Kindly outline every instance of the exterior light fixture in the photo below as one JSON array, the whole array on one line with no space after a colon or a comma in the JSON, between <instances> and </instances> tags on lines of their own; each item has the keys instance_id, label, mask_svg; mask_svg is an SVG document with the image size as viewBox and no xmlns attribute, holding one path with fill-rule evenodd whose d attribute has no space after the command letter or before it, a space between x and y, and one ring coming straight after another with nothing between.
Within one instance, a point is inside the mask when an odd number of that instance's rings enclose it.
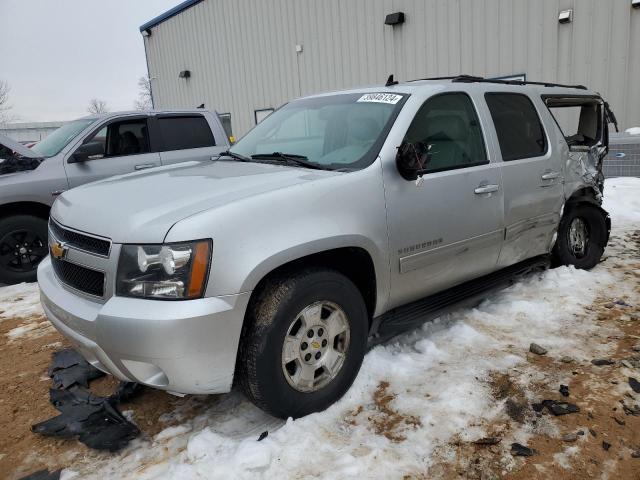
<instances>
[{"instance_id":1,"label":"exterior light fixture","mask_svg":"<svg viewBox=\"0 0 640 480\"><path fill-rule=\"evenodd\" d=\"M402 12L397 12L389 14L388 14L385 19L385 25L389 25L393 26L402 24L405 20L405 14Z\"/></svg>"},{"instance_id":2,"label":"exterior light fixture","mask_svg":"<svg viewBox=\"0 0 640 480\"><path fill-rule=\"evenodd\" d=\"M190 70L184 70L179 72L179 78L183 78L186 79L190 78L191 74Z\"/></svg>"},{"instance_id":3,"label":"exterior light fixture","mask_svg":"<svg viewBox=\"0 0 640 480\"><path fill-rule=\"evenodd\" d=\"M572 21L573 13L573 9L568 9L560 12L558 18L559 23L562 24L571 23Z\"/></svg>"}]
</instances>

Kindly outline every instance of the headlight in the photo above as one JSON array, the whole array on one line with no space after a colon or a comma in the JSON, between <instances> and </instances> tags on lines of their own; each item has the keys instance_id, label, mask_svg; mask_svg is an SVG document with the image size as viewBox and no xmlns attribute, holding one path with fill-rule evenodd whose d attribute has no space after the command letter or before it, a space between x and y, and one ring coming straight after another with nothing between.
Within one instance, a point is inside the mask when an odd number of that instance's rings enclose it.
<instances>
[{"instance_id":1,"label":"headlight","mask_svg":"<svg viewBox=\"0 0 640 480\"><path fill-rule=\"evenodd\" d=\"M120 296L149 298L156 299L190 299L202 297L207 281L211 252L211 244L209 240L195 242L158 245L123 245L121 250L118 267L116 285L116 294Z\"/></svg>"}]
</instances>

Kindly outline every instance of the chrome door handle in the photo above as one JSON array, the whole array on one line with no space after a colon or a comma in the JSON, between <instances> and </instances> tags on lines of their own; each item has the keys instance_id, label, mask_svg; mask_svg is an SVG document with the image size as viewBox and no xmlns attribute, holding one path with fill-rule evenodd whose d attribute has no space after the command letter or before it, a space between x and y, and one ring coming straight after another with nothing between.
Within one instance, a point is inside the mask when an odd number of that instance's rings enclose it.
<instances>
[{"instance_id":1,"label":"chrome door handle","mask_svg":"<svg viewBox=\"0 0 640 480\"><path fill-rule=\"evenodd\" d=\"M148 163L146 164L139 164L134 167L136 171L155 167L157 165L153 163Z\"/></svg>"},{"instance_id":2,"label":"chrome door handle","mask_svg":"<svg viewBox=\"0 0 640 480\"><path fill-rule=\"evenodd\" d=\"M555 172L551 171L553 172L548 172L541 175L541 179L544 180L552 180L557 178L560 176L560 172Z\"/></svg>"},{"instance_id":3,"label":"chrome door handle","mask_svg":"<svg viewBox=\"0 0 640 480\"><path fill-rule=\"evenodd\" d=\"M499 185L493 184L489 184L487 185L481 185L474 189L474 193L477 194L483 194L490 193L498 191L499 187Z\"/></svg>"}]
</instances>

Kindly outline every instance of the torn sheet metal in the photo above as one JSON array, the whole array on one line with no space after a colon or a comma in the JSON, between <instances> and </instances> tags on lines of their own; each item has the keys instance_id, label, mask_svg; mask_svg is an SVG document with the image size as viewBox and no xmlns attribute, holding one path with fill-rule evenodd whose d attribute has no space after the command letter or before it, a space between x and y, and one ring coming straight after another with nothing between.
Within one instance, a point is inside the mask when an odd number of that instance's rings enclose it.
<instances>
[{"instance_id":1,"label":"torn sheet metal","mask_svg":"<svg viewBox=\"0 0 640 480\"><path fill-rule=\"evenodd\" d=\"M594 187L597 196L596 198L598 202L602 202L602 193L604 181L604 175L602 172L602 159L605 156L604 147L595 146L583 151L574 150L569 152L570 164L575 174L579 176L584 180L585 184Z\"/></svg>"}]
</instances>

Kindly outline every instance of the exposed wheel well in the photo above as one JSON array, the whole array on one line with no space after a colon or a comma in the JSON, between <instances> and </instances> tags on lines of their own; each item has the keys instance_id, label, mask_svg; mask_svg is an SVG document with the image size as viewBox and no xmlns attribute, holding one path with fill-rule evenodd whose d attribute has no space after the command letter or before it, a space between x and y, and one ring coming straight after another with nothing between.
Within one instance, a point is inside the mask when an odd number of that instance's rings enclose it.
<instances>
[{"instance_id":1,"label":"exposed wheel well","mask_svg":"<svg viewBox=\"0 0 640 480\"><path fill-rule=\"evenodd\" d=\"M366 250L358 247L346 247L321 252L296 259L278 267L261 279L252 293L250 303L264 287L266 281L275 275L285 275L289 272L310 267L321 267L336 270L351 280L362 294L366 306L370 322L374 312L376 301L376 281L374 265L370 255Z\"/></svg>"},{"instance_id":2,"label":"exposed wheel well","mask_svg":"<svg viewBox=\"0 0 640 480\"><path fill-rule=\"evenodd\" d=\"M606 226L605 247L608 242L611 229L611 220L609 214L602 208L598 193L594 187L585 187L575 191L567 200L565 204L565 210L575 207L581 204L588 204L599 210L602 214L604 218Z\"/></svg>"},{"instance_id":3,"label":"exposed wheel well","mask_svg":"<svg viewBox=\"0 0 640 480\"><path fill-rule=\"evenodd\" d=\"M44 204L33 202L14 202L0 205L0 218L15 215L31 215L40 217L46 220L49 217L50 207Z\"/></svg>"}]
</instances>

